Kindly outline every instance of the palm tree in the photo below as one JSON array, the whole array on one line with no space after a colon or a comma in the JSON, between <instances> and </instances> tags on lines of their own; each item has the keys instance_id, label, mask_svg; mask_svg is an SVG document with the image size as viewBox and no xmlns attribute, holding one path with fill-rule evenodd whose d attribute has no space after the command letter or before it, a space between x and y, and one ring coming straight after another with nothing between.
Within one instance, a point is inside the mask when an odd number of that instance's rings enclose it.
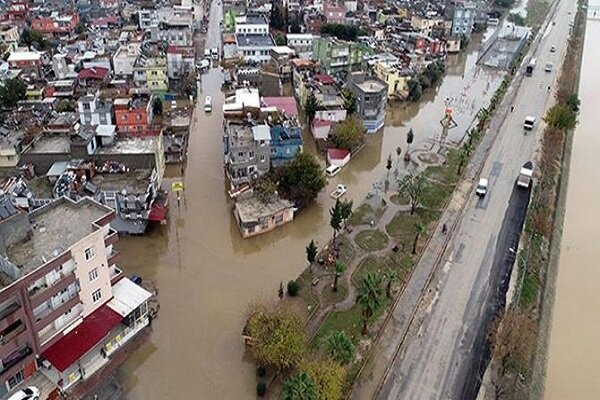
<instances>
[{"instance_id":1,"label":"palm tree","mask_svg":"<svg viewBox=\"0 0 600 400\"><path fill-rule=\"evenodd\" d=\"M356 302L361 307L363 319L362 334L366 335L368 331L367 325L369 318L371 318L376 310L382 305L382 279L380 274L376 272L370 272L359 282L358 292Z\"/></svg>"},{"instance_id":2,"label":"palm tree","mask_svg":"<svg viewBox=\"0 0 600 400\"><path fill-rule=\"evenodd\" d=\"M386 285L386 296L388 299L391 298L392 286L393 283L399 280L399 276L397 272L394 270L390 269L385 273Z\"/></svg>"},{"instance_id":3,"label":"palm tree","mask_svg":"<svg viewBox=\"0 0 600 400\"><path fill-rule=\"evenodd\" d=\"M315 261L318 253L318 249L314 241L315 240L311 240L309 244L306 248L306 252L307 260L309 264L309 270L312 274L312 265Z\"/></svg>"},{"instance_id":4,"label":"palm tree","mask_svg":"<svg viewBox=\"0 0 600 400\"><path fill-rule=\"evenodd\" d=\"M426 227L423 223L419 222L418 222L414 225L416 232L415 238L413 243L412 254L416 254L418 241L421 235L424 235L426 232Z\"/></svg>"},{"instance_id":5,"label":"palm tree","mask_svg":"<svg viewBox=\"0 0 600 400\"><path fill-rule=\"evenodd\" d=\"M396 164L397 166L399 162L399 158L400 156L402 151L401 147L398 146L396 149L397 160Z\"/></svg>"},{"instance_id":6,"label":"palm tree","mask_svg":"<svg viewBox=\"0 0 600 400\"><path fill-rule=\"evenodd\" d=\"M282 397L283 400L317 400L318 396L318 389L315 383L306 372L299 372L283 384Z\"/></svg>"},{"instance_id":7,"label":"palm tree","mask_svg":"<svg viewBox=\"0 0 600 400\"><path fill-rule=\"evenodd\" d=\"M304 104L304 108L309 125L313 123L312 122L320 106L320 104L314 93L310 92Z\"/></svg>"},{"instance_id":8,"label":"palm tree","mask_svg":"<svg viewBox=\"0 0 600 400\"><path fill-rule=\"evenodd\" d=\"M410 128L407 134L407 140L406 138L407 144L407 148L405 154L404 160L408 162L411 158L409 151L411 145L414 139L414 133L412 129L413 128Z\"/></svg>"},{"instance_id":9,"label":"palm tree","mask_svg":"<svg viewBox=\"0 0 600 400\"><path fill-rule=\"evenodd\" d=\"M336 331L326 338L325 343L325 352L329 357L343 365L350 363L354 359L355 347L348 335L343 331Z\"/></svg>"},{"instance_id":10,"label":"palm tree","mask_svg":"<svg viewBox=\"0 0 600 400\"><path fill-rule=\"evenodd\" d=\"M343 217L342 216L342 210L340 201L336 200L335 206L330 209L330 225L334 231L333 241L334 243L338 232L341 230Z\"/></svg>"},{"instance_id":11,"label":"palm tree","mask_svg":"<svg viewBox=\"0 0 600 400\"><path fill-rule=\"evenodd\" d=\"M332 289L335 292L337 292L338 286L338 281L339 277L343 274L346 269L346 264L340 261L336 261L334 269L334 281Z\"/></svg>"},{"instance_id":12,"label":"palm tree","mask_svg":"<svg viewBox=\"0 0 600 400\"><path fill-rule=\"evenodd\" d=\"M459 155L459 160L460 160L457 171L457 175L461 175L460 174L464 165L465 164L466 164L468 160L471 155L474 148L472 144L467 141L468 142L464 142Z\"/></svg>"},{"instance_id":13,"label":"palm tree","mask_svg":"<svg viewBox=\"0 0 600 400\"><path fill-rule=\"evenodd\" d=\"M411 173L398 180L398 194L401 196L405 196L409 198L411 209L410 215L413 215L419 205L428 186L427 181L423 173Z\"/></svg>"}]
</instances>

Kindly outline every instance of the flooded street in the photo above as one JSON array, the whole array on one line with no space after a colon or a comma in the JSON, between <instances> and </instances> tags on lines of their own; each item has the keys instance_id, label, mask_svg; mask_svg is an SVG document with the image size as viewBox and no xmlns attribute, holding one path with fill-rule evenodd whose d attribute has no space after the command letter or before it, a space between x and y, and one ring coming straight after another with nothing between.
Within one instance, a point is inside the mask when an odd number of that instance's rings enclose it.
<instances>
[{"instance_id":1,"label":"flooded street","mask_svg":"<svg viewBox=\"0 0 600 400\"><path fill-rule=\"evenodd\" d=\"M255 396L255 382L254 364L245 357L240 335L248 303L260 298L276 298L279 283L295 278L305 266L305 247L312 238L321 246L331 237L328 209L333 203L328 194L337 183L345 183L349 187L348 197L358 203L373 187L373 183L386 174L385 165L389 153L395 161L396 146L406 150L406 133L411 126L416 136L410 151L430 148L441 135L440 120L447 105L452 108L458 127L451 130L448 138L453 141L461 138L479 108L487 103L502 78L502 74L484 71L475 66L477 41L473 40L468 53L450 57L448 73L439 87L426 93L418 104L402 104L389 106L385 132L370 136L366 147L331 181L312 206L305 210L292 222L270 233L250 239L242 239L232 214L223 172L221 96L220 92L221 72L215 69L204 75L201 102L206 94L213 97L214 113L206 114L197 106L190 136L189 154L184 176L185 192L180 209L172 195L168 225L156 228L145 237L121 238L119 248L122 253L121 265L128 274L138 274L157 288L160 307L158 319L154 321L151 339L130 358L121 370L119 376L131 398L136 400L171 399L176 392L182 398L249 399ZM179 167L167 171L165 186L180 178ZM310 141L305 148L310 152L314 147Z\"/></svg>"},{"instance_id":2,"label":"flooded street","mask_svg":"<svg viewBox=\"0 0 600 400\"><path fill-rule=\"evenodd\" d=\"M587 20L580 88L581 110L578 127L575 132L567 194L565 219L562 239L548 357L545 398L550 400L569 399L600 399L600 381L597 376L600 363L600 349L597 342L600 335L600 320L598 313L600 302L600 271L598 267L600 231L598 224L600 213L597 205L600 194L599 178L600 174L600 160L597 154L600 144L597 127L600 121L597 111L600 107L598 92L600 81L597 72L600 66L600 20ZM598 0L589 4L600 7Z\"/></svg>"}]
</instances>

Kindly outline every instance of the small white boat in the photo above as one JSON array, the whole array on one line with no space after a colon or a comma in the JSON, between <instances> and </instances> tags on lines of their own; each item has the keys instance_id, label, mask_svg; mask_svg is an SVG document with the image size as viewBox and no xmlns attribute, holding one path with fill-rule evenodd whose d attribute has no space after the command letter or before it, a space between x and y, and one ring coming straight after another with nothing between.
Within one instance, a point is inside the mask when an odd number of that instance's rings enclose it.
<instances>
[{"instance_id":1,"label":"small white boat","mask_svg":"<svg viewBox=\"0 0 600 400\"><path fill-rule=\"evenodd\" d=\"M337 189L333 191L330 196L335 199L339 199L341 197L347 192L347 188L346 186L342 184L338 184L336 188Z\"/></svg>"}]
</instances>

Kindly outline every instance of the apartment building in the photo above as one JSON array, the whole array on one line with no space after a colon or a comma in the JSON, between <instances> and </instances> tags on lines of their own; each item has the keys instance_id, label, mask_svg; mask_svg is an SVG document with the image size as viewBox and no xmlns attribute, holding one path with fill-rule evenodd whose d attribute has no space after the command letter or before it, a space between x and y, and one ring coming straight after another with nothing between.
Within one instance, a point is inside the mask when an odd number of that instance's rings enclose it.
<instances>
[{"instance_id":1,"label":"apartment building","mask_svg":"<svg viewBox=\"0 0 600 400\"><path fill-rule=\"evenodd\" d=\"M269 126L265 125L254 126L250 123L234 121L229 121L224 132L224 147L225 169L231 183L234 188L249 184L268 172L270 168L270 164L271 146L270 148L271 135Z\"/></svg>"},{"instance_id":2,"label":"apartment building","mask_svg":"<svg viewBox=\"0 0 600 400\"><path fill-rule=\"evenodd\" d=\"M362 72L355 72L348 75L348 79L347 88L355 94L356 98L356 113L362 121L368 133L375 133L384 126L385 120L385 108L387 100L388 90L387 83L374 76L369 76Z\"/></svg>"},{"instance_id":3,"label":"apartment building","mask_svg":"<svg viewBox=\"0 0 600 400\"><path fill-rule=\"evenodd\" d=\"M79 24L80 20L79 14L75 13L61 15L57 13L53 13L50 17L40 18L33 18L31 21L31 28L44 34L54 36L58 36L71 35Z\"/></svg>"},{"instance_id":4,"label":"apartment building","mask_svg":"<svg viewBox=\"0 0 600 400\"><path fill-rule=\"evenodd\" d=\"M136 62L133 69L133 78L136 85L144 87L156 94L164 94L168 89L167 66L167 61L166 57L148 57L141 55Z\"/></svg>"},{"instance_id":5,"label":"apartment building","mask_svg":"<svg viewBox=\"0 0 600 400\"><path fill-rule=\"evenodd\" d=\"M83 125L113 125L113 107L112 100L108 99L101 99L97 92L96 94L83 96L78 99L78 108L80 123Z\"/></svg>"},{"instance_id":6,"label":"apartment building","mask_svg":"<svg viewBox=\"0 0 600 400\"><path fill-rule=\"evenodd\" d=\"M148 94L141 94L125 98L118 98L114 100L115 121L117 126L118 134L123 135L131 134L138 135L142 135L148 132L149 125L152 121L152 96Z\"/></svg>"},{"instance_id":7,"label":"apartment building","mask_svg":"<svg viewBox=\"0 0 600 400\"><path fill-rule=\"evenodd\" d=\"M81 380L89 377L110 361L111 352L106 351L109 343L111 350L121 347L127 334L129 339L148 324L148 300L151 295L140 287L134 289L117 266L118 254L113 248L119 236L108 226L115 214L113 210L87 197L76 202L64 197L37 209L28 214L13 207L7 195L1 194L0 200L0 278L0 397L39 370L62 390L68 390ZM115 333L122 339L116 347L113 342ZM133 328L129 325L134 318Z\"/></svg>"},{"instance_id":8,"label":"apartment building","mask_svg":"<svg viewBox=\"0 0 600 400\"><path fill-rule=\"evenodd\" d=\"M320 37L313 40L313 59L319 62L320 66L329 74L342 71L352 71L360 69L363 62L364 50L362 45L354 42L349 42L340 40L330 37Z\"/></svg>"},{"instance_id":9,"label":"apartment building","mask_svg":"<svg viewBox=\"0 0 600 400\"><path fill-rule=\"evenodd\" d=\"M267 19L264 15L260 14L249 14L235 17L235 34L254 34L269 35L269 24Z\"/></svg>"},{"instance_id":10,"label":"apartment building","mask_svg":"<svg viewBox=\"0 0 600 400\"><path fill-rule=\"evenodd\" d=\"M167 49L167 74L169 79L180 79L186 76L195 69L195 49L192 47L179 47L170 45Z\"/></svg>"}]
</instances>

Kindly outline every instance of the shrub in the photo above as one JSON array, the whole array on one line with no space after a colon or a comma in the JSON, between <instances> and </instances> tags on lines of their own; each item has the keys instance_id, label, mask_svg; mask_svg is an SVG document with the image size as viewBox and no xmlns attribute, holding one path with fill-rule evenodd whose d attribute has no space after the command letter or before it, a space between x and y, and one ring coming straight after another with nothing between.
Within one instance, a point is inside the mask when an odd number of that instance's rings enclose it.
<instances>
[{"instance_id":1,"label":"shrub","mask_svg":"<svg viewBox=\"0 0 600 400\"><path fill-rule=\"evenodd\" d=\"M266 367L261 365L257 367L257 376L262 378L263 377L266 375Z\"/></svg>"},{"instance_id":2,"label":"shrub","mask_svg":"<svg viewBox=\"0 0 600 400\"><path fill-rule=\"evenodd\" d=\"M289 296L293 297L297 296L300 289L300 286L298 282L294 280L290 280L287 285L287 291Z\"/></svg>"},{"instance_id":3,"label":"shrub","mask_svg":"<svg viewBox=\"0 0 600 400\"><path fill-rule=\"evenodd\" d=\"M264 382L258 382L257 384L256 391L258 396L263 398L266 393L266 383Z\"/></svg>"}]
</instances>

